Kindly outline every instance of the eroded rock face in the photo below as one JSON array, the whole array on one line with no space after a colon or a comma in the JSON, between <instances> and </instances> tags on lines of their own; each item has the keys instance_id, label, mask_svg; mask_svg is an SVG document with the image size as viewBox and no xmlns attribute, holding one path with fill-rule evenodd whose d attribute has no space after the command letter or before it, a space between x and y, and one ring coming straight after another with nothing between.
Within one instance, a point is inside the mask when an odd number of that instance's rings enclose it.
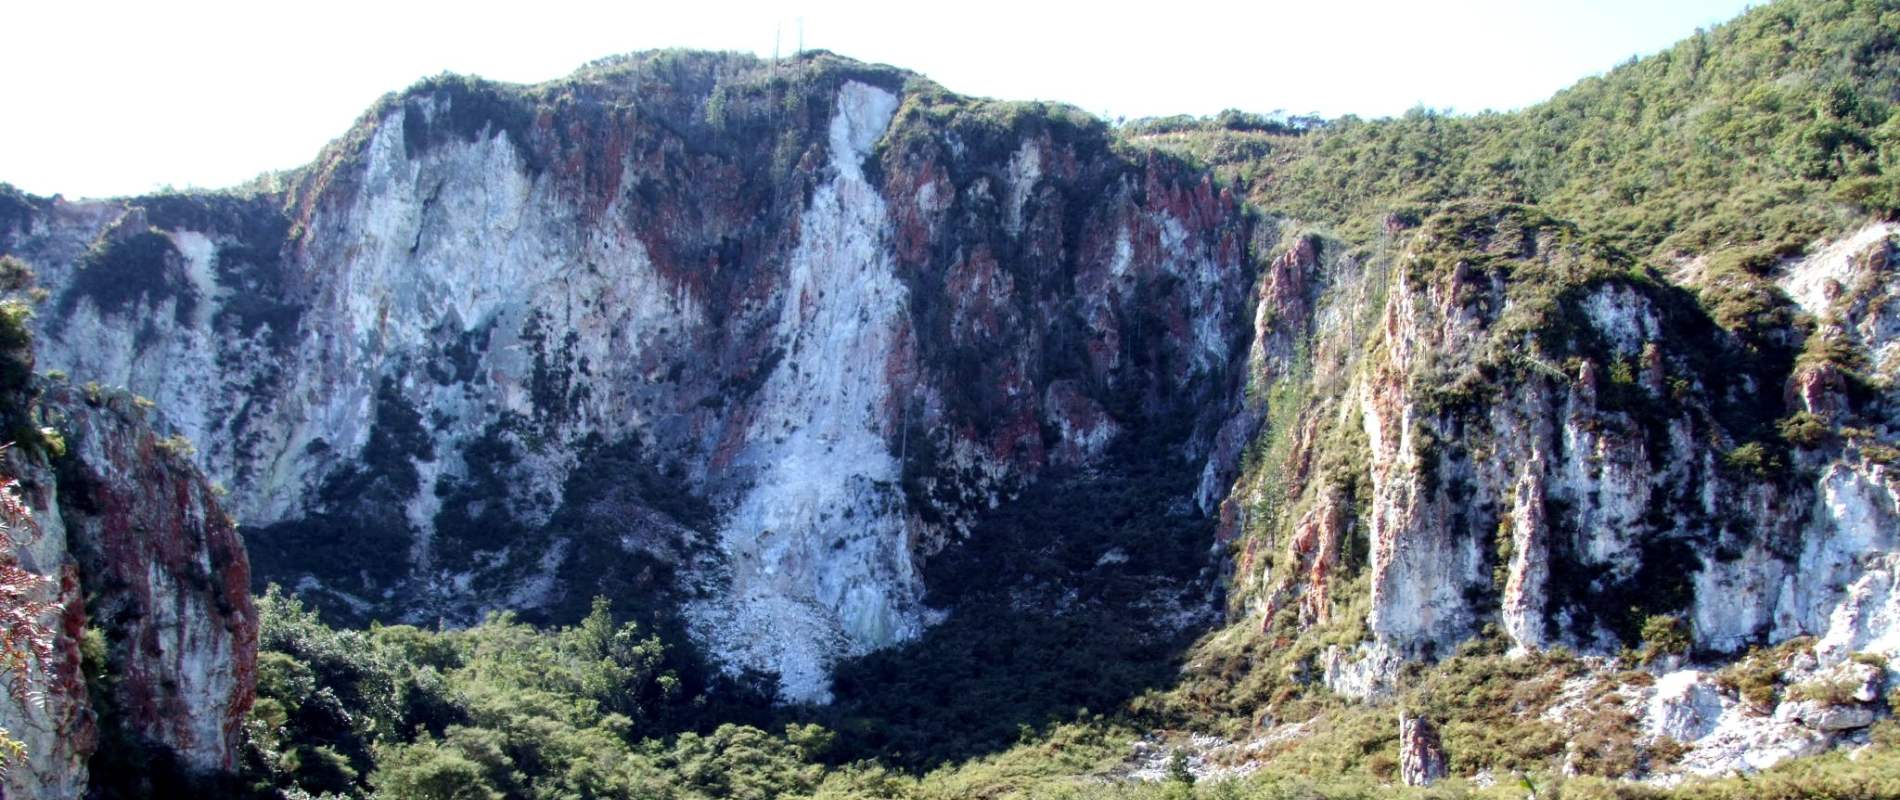
<instances>
[{"instance_id":1,"label":"eroded rock face","mask_svg":"<svg viewBox=\"0 0 1900 800\"><path fill-rule=\"evenodd\" d=\"M1900 426L1893 379L1900 374L1900 364L1893 357L1900 347L1900 328L1893 317L1900 305L1900 281L1894 280L1893 257L1900 225L1885 223L1870 225L1783 270L1780 285L1817 323L1814 335L1864 357L1869 374L1888 386L1874 398L1853 396L1834 361L1799 366L1788 388L1798 408L1826 424L1830 433L1823 446L1799 455L1797 463L1818 476L1800 538L1801 552L1782 579L1774 615L1774 633L1779 639L1807 633L1821 637L1816 652L1835 662L1853 652L1900 653L1900 597L1895 594L1900 565L1900 467L1889 458Z\"/></svg>"},{"instance_id":2,"label":"eroded rock face","mask_svg":"<svg viewBox=\"0 0 1900 800\"><path fill-rule=\"evenodd\" d=\"M253 695L258 618L251 599L248 560L233 520L221 508L210 485L175 447L152 430L132 397L122 394L88 398L82 390L54 390L44 401L47 416L67 438L69 450L59 470L60 510L81 581L90 593L86 616L104 634L118 712L136 735L173 751L187 766L204 771L233 769L242 722Z\"/></svg>"},{"instance_id":3,"label":"eroded rock face","mask_svg":"<svg viewBox=\"0 0 1900 800\"><path fill-rule=\"evenodd\" d=\"M0 721L26 744L29 760L5 776L9 797L81 797L87 784L87 760L99 742L101 722L81 670L81 641L89 627L102 639L112 713L107 721L116 738L167 751L186 769L207 774L235 768L243 719L254 693L257 620L249 592L248 562L236 529L213 495L212 487L173 444L153 433L144 412L130 395L57 388L41 403L45 422L64 432L68 453L49 464L42 456L9 452L8 470L20 478L22 495L37 522L38 534L21 539L21 565L50 578L46 598L54 604L47 620L56 632L54 655L43 674L35 675L28 704L0 696Z\"/></svg>"},{"instance_id":4,"label":"eroded rock face","mask_svg":"<svg viewBox=\"0 0 1900 800\"><path fill-rule=\"evenodd\" d=\"M916 531L906 523L900 464L887 445L899 435L883 411L892 405L889 370L913 371L913 354L898 350L908 337L906 288L884 243L891 237L890 212L862 168L895 112L899 97L889 91L854 82L841 88L829 130L829 180L819 185L799 224L799 240L791 255L776 338L784 352L767 378L738 459L757 471L757 485L742 495L721 529L721 549L733 559L729 594L691 607L697 635L743 666L779 672L782 692L805 700L824 697L827 654L854 654L915 636L921 630L920 585L911 558Z\"/></svg>"},{"instance_id":5,"label":"eroded rock face","mask_svg":"<svg viewBox=\"0 0 1900 800\"><path fill-rule=\"evenodd\" d=\"M1425 718L1401 715L1399 723L1399 769L1402 782L1408 786L1428 786L1446 777L1448 770L1446 758L1435 727Z\"/></svg>"},{"instance_id":6,"label":"eroded rock face","mask_svg":"<svg viewBox=\"0 0 1900 800\"><path fill-rule=\"evenodd\" d=\"M899 72L820 55L776 67L742 57L654 55L591 68L564 82L528 88L439 80L384 103L288 185L250 197L172 197L76 204L41 201L0 243L35 265L64 311L42 326L42 365L151 396L199 447L198 464L229 489L262 580L277 581L344 619L472 620L499 606L550 619L581 612L592 594L670 596L685 608L693 635L730 666L777 672L786 698L823 699L831 661L916 636L929 616L918 566L1046 470L1084 470L1126 431L1166 426L1183 462L1213 488L1230 482L1249 428L1228 425L1248 347L1249 223L1232 196L1175 159L1113 151L1105 126L1060 108L999 115Z\"/></svg>"},{"instance_id":7,"label":"eroded rock face","mask_svg":"<svg viewBox=\"0 0 1900 800\"><path fill-rule=\"evenodd\" d=\"M1242 477L1223 509L1223 535L1247 537L1235 563L1235 589L1268 630L1351 629L1360 622L1328 612L1352 604L1364 608L1362 644L1325 649L1313 666L1333 691L1368 699L1388 693L1397 668L1407 659L1443 657L1490 626L1520 651L1562 646L1602 655L1641 645L1646 621L1678 619L1698 653L1726 653L1811 635L1824 667L1857 652L1892 653L1895 639L1894 563L1900 519L1893 453L1896 399L1884 376L1896 225L1874 223L1780 267L1781 285L1831 349L1789 338L1745 342L1683 288L1581 247L1532 213L1510 210L1477 212L1455 224L1388 233L1389 263L1336 253L1313 259L1302 242L1288 248L1265 277L1269 290L1316 274L1319 293L1274 289L1292 311L1257 315L1256 353L1305 348L1309 378L1285 379L1285 367L1255 365L1255 380L1281 381L1302 390L1298 414L1280 410L1288 436L1275 470ZM1670 725L1688 732L1712 711L1707 701L1683 701ZM1827 725L1861 724L1861 712L1806 713Z\"/></svg>"},{"instance_id":8,"label":"eroded rock face","mask_svg":"<svg viewBox=\"0 0 1900 800\"><path fill-rule=\"evenodd\" d=\"M1882 650L1893 616L1885 607L1899 518L1892 468L1865 459L1861 446L1892 440L1891 421L1881 416L1892 400L1850 403L1843 389L1801 367L1789 379L1791 391L1806 399L1780 413L1806 411L1828 428L1868 424L1863 433L1799 443L1788 468L1757 467L1734 456L1751 435L1721 404L1777 388L1748 375L1724 388L1712 375L1686 376L1670 328L1652 301L1607 286L1586 296L1584 306L1591 326L1621 364L1584 360L1558 396L1531 394L1491 412L1498 447L1473 466L1480 499L1488 486L1513 486L1500 526L1511 534L1509 576L1503 599L1507 629L1523 647L1561 640L1606 647L1631 638L1604 626L1593 633L1572 615L1566 636L1562 591L1546 587L1578 568L1608 570L1594 588L1615 587L1615 579L1672 563L1691 579L1686 586L1659 573L1647 601L1667 597L1654 613L1685 609L1698 647L1735 653L1750 644L1818 634L1836 660L1859 650ZM1837 248L1825 248L1789 270L1795 276L1845 262L1881 263L1863 249L1843 258ZM1643 410L1643 403L1616 409L1606 396L1612 391L1656 398L1648 407L1675 407L1674 414ZM1876 252L1892 249L1890 225L1851 236ZM1644 361L1662 364L1673 394L1659 394L1642 375ZM1638 370L1634 385L1611 386L1607 366ZM1808 309L1822 320L1851 319L1851 311L1840 307Z\"/></svg>"},{"instance_id":9,"label":"eroded rock face","mask_svg":"<svg viewBox=\"0 0 1900 800\"><path fill-rule=\"evenodd\" d=\"M1640 716L1643 731L1652 741L1666 738L1683 747L1683 756L1670 770L1684 774L1705 776L1753 772L1792 758L1823 752L1873 723L1880 713L1875 704L1886 688L1887 670L1866 663L1848 662L1824 668L1814 656L1801 652L1789 659L1779 678L1788 688L1772 708L1755 705L1725 688L1707 671L1692 668L1666 672L1657 678L1644 699Z\"/></svg>"},{"instance_id":10,"label":"eroded rock face","mask_svg":"<svg viewBox=\"0 0 1900 800\"><path fill-rule=\"evenodd\" d=\"M62 798L82 797L87 785L86 761L98 745L98 729L89 702L80 649L86 623L84 596L76 566L70 557L65 528L59 514L57 489L45 464L10 451L6 471L22 480L14 490L30 517L9 523L14 557L23 569L40 577L39 586L25 600L50 605L40 620L52 634L52 657L21 677L18 695L11 684L0 695L0 727L24 746L25 761L11 765L1 784L7 796Z\"/></svg>"}]
</instances>

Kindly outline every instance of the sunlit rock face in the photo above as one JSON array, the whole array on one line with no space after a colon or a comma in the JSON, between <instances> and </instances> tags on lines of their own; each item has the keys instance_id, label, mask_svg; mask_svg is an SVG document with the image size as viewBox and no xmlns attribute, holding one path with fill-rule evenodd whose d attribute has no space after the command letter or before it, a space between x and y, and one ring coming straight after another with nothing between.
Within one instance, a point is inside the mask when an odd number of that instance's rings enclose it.
<instances>
[{"instance_id":1,"label":"sunlit rock face","mask_svg":"<svg viewBox=\"0 0 1900 800\"><path fill-rule=\"evenodd\" d=\"M227 772L236 768L244 718L253 698L258 621L250 596L248 562L235 526L219 505L210 486L173 443L154 432L137 400L128 394L54 388L42 405L45 420L65 431L66 455L51 462L38 453L10 449L5 471L18 479L17 496L30 514L11 531L19 565L45 578L36 599L49 604L43 621L52 632L52 651L36 669L23 673L23 693L0 693L0 725L25 745L26 758L0 778L8 797L77 798L86 793L89 758L103 739L170 754L178 766L197 773ZM96 631L109 681L102 684L103 697L90 695L80 645L88 629ZM96 703L102 699L112 708L106 717Z\"/></svg>"},{"instance_id":2,"label":"sunlit rock face","mask_svg":"<svg viewBox=\"0 0 1900 800\"><path fill-rule=\"evenodd\" d=\"M681 609L692 637L730 668L777 673L785 699L824 699L833 661L917 636L932 618L919 566L966 535L977 518L1050 470L1087 470L1125 432L1166 425L1180 460L1213 488L1231 480L1246 431L1221 430L1240 401L1249 341L1250 225L1234 197L1172 158L1113 150L1104 125L1069 109L1008 107L959 99L912 75L821 54L775 65L739 57L661 54L607 62L542 87L504 87L444 78L382 101L313 165L251 195L164 197L78 203L27 198L0 220L0 249L31 261L54 294L39 322L41 366L149 397L197 447L196 462L227 490L262 582L279 582L339 618L465 622L503 606L553 620L575 614L593 595Z\"/></svg>"},{"instance_id":3,"label":"sunlit rock face","mask_svg":"<svg viewBox=\"0 0 1900 800\"><path fill-rule=\"evenodd\" d=\"M1855 653L1895 654L1895 567L1900 498L1893 457L1895 441L1891 262L1900 225L1873 222L1813 246L1771 274L1804 326L1752 354L1698 296L1700 260L1686 259L1677 277L1634 272L1614 254L1591 254L1532 212L1507 208L1459 212L1458 224L1389 229L1379 255L1312 238L1280 243L1260 283L1251 367L1255 382L1303 405L1278 412L1290 435L1278 470L1244 474L1222 504L1221 535L1238 539L1232 579L1237 616L1270 631L1325 631L1336 640L1313 659L1314 674L1335 692L1364 699L1391 695L1405 662L1446 657L1475 638L1491 637L1520 652L1557 647L1607 656L1644 645L1649 625L1678 625L1697 657L1719 662L1756 646L1813 636L1817 670L1839 667ZM1713 752L1711 764L1756 768L1778 758L1767 739ZM1857 711L1823 720L1836 728L1861 719Z\"/></svg>"},{"instance_id":4,"label":"sunlit rock face","mask_svg":"<svg viewBox=\"0 0 1900 800\"><path fill-rule=\"evenodd\" d=\"M898 348L907 336L907 290L895 273L888 208L863 173L863 163L895 114L897 95L853 81L841 88L829 129L827 174L799 221L799 239L790 256L775 339L784 348L761 389L760 413L751 420L734 463L755 471L758 483L741 496L719 532L721 549L731 557L731 594L694 605L692 618L702 637L746 667L778 670L785 694L803 699L823 696L827 655L864 650L915 636L921 626L920 586L910 556L914 532L907 522L899 463L887 444L902 435L882 411L892 403L888 374L915 372L914 355Z\"/></svg>"},{"instance_id":5,"label":"sunlit rock face","mask_svg":"<svg viewBox=\"0 0 1900 800\"><path fill-rule=\"evenodd\" d=\"M1900 280L1896 280L1896 252L1900 245L1900 224L1872 224L1784 268L1779 282L1790 298L1817 321L1813 335L1844 344L1864 362L1869 384L1851 387L1840 366L1832 362L1799 364L1786 390L1792 405L1841 431L1824 446L1798 456L1799 466L1816 477L1810 506L1799 535L1800 552L1780 578L1772 617L1776 636L1813 635L1819 637L1817 652L1831 662L1857 651L1900 655L1900 505L1900 467L1890 456L1900 435L1900 399L1895 381L1900 375Z\"/></svg>"}]
</instances>

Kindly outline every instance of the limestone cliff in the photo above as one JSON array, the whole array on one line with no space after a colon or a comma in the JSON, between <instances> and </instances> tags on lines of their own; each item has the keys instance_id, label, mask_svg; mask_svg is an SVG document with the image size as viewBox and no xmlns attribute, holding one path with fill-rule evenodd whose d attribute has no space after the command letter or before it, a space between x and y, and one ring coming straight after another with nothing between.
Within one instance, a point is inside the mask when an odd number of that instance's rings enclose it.
<instances>
[{"instance_id":1,"label":"limestone cliff","mask_svg":"<svg viewBox=\"0 0 1900 800\"><path fill-rule=\"evenodd\" d=\"M135 751L161 758L143 769L205 774L233 770L242 741L242 723L252 698L258 624L249 593L248 561L236 530L209 485L179 450L180 443L155 434L140 403L130 395L55 388L37 406L43 423L62 433L66 451L53 457L21 447L7 450L5 470L14 480L30 520L15 529L16 557L23 567L46 577L47 623L54 632L52 655L30 672L24 696L0 696L0 724L25 744L26 760L8 771L3 781L8 797L75 798L85 794L94 753L110 750L115 763L131 764Z\"/></svg>"},{"instance_id":2,"label":"limestone cliff","mask_svg":"<svg viewBox=\"0 0 1900 800\"><path fill-rule=\"evenodd\" d=\"M1332 644L1317 666L1333 691L1366 699L1388 695L1403 661L1444 657L1472 638L1496 634L1522 652L1562 646L1584 653L1677 652L1715 664L1751 648L1813 636L1813 673L1844 664L1853 653L1893 656L1893 534L1900 526L1888 294L1896 225L1875 222L1775 266L1766 276L1725 270L1707 258L1685 259L1669 276L1644 267L1530 208L1480 205L1452 208L1414 228L1394 222L1379 248L1345 252L1335 244L1296 240L1268 274L1263 294L1303 280L1322 287L1261 322L1257 357L1291 336L1314 356L1295 373L1256 364L1270 427L1223 513L1226 535L1236 539L1236 614L1273 631L1325 630ZM1820 733L1762 735L1739 747L1717 708L1685 743L1708 738L1707 771L1762 764L1826 741ZM1673 631L1685 634L1684 651L1654 639Z\"/></svg>"},{"instance_id":3,"label":"limestone cliff","mask_svg":"<svg viewBox=\"0 0 1900 800\"><path fill-rule=\"evenodd\" d=\"M579 610L591 594L677 599L696 638L730 666L778 672L786 698L823 698L831 661L915 636L935 612L924 606L919 564L1047 469L1082 470L1127 428L1170 426L1172 446L1217 488L1233 473L1235 449L1214 442L1238 395L1247 334L1250 222L1235 199L1177 159L1118 148L1103 123L1065 108L962 100L910 74L818 54L776 64L737 57L655 54L602 62L554 84L522 88L444 77L383 101L311 167L246 196L174 196L85 203L32 200L0 232L0 247L34 262L56 295L39 347L44 365L151 397L199 448L197 463L229 489L262 580L281 582L348 619L469 620L503 606L554 618Z\"/></svg>"}]
</instances>

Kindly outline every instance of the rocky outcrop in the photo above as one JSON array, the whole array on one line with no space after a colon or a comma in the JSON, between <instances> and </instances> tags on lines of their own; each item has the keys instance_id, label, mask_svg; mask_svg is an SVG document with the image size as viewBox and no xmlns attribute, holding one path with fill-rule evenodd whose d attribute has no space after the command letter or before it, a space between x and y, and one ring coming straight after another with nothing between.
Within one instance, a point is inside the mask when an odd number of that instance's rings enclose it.
<instances>
[{"instance_id":1,"label":"rocky outcrop","mask_svg":"<svg viewBox=\"0 0 1900 800\"><path fill-rule=\"evenodd\" d=\"M1817 653L1834 663L1854 652L1900 653L1900 595L1894 591L1900 582L1900 470L1895 444L1900 441L1900 406L1895 403L1894 377L1899 376L1900 328L1895 316L1900 306L1900 281L1894 281L1893 261L1900 224L1873 224L1783 268L1779 284L1816 325L1788 386L1793 411L1805 413L1795 434L1803 444L1793 458L1805 474L1815 476L1811 504L1801 524L1799 553L1781 579L1773 620L1775 636L1818 635Z\"/></svg>"},{"instance_id":2,"label":"rocky outcrop","mask_svg":"<svg viewBox=\"0 0 1900 800\"><path fill-rule=\"evenodd\" d=\"M47 577L48 622L55 634L52 656L31 676L25 704L15 697L0 698L0 723L26 744L27 761L6 773L9 795L52 798L82 796L88 781L88 761L103 736L119 747L138 747L161 753L188 772L215 773L235 769L243 719L252 699L258 622L249 593L248 561L235 527L218 503L212 487L188 462L181 440L161 438L148 424L144 407L132 395L55 388L38 405L43 422L62 433L67 452L51 458L17 449L8 452L6 471L15 478L36 530L17 539L20 564ZM82 643L91 637L100 649L82 671Z\"/></svg>"},{"instance_id":3,"label":"rocky outcrop","mask_svg":"<svg viewBox=\"0 0 1900 800\"><path fill-rule=\"evenodd\" d=\"M59 462L60 511L81 581L90 594L85 614L106 640L105 666L112 676L111 702L121 725L145 741L168 749L190 768L205 771L232 770L245 712L252 698L258 617L251 601L248 560L233 520L221 508L213 486L190 464L181 439L159 437L148 424L136 398L123 394L88 395L83 390L65 389L50 392L43 405L48 422L64 433L69 451Z\"/></svg>"},{"instance_id":4,"label":"rocky outcrop","mask_svg":"<svg viewBox=\"0 0 1900 800\"><path fill-rule=\"evenodd\" d=\"M1890 383L1872 376L1882 365L1885 272L1896 226L1877 223L1781 266L1781 284L1817 325L1807 339L1733 323L1716 289L1696 295L1586 243L1530 209L1452 209L1392 243L1393 260L1361 272L1340 267L1313 307L1353 309L1368 285L1379 289L1369 333L1346 323L1304 332L1314 374L1273 395L1301 405L1268 413L1284 421L1266 443L1270 467L1237 483L1227 519L1242 539L1236 588L1254 585L1262 625L1281 630L1324 628L1362 635L1358 647L1330 646L1322 655L1324 681L1336 691L1364 698L1382 695L1403 660L1442 656L1491 625L1517 649L1559 646L1605 654L1642 646L1645 623L1681 618L1698 653L1731 653L1811 634L1826 664L1859 652L1892 653L1892 533L1900 528L1890 454L1895 441ZM1364 618L1335 619L1325 611L1362 603ZM1263 327L1262 341L1286 335Z\"/></svg>"},{"instance_id":5,"label":"rocky outcrop","mask_svg":"<svg viewBox=\"0 0 1900 800\"><path fill-rule=\"evenodd\" d=\"M1404 786L1429 786L1447 776L1448 772L1447 762L1435 727L1427 719L1401 714L1399 722L1399 773Z\"/></svg>"},{"instance_id":6,"label":"rocky outcrop","mask_svg":"<svg viewBox=\"0 0 1900 800\"><path fill-rule=\"evenodd\" d=\"M964 101L912 75L817 54L777 63L730 56L653 54L603 62L550 85L520 88L445 77L384 100L311 167L250 195L174 196L79 204L36 200L0 243L35 264L62 311L41 326L43 365L151 397L200 449L195 462L228 489L262 581L279 581L342 619L472 620L499 606L547 619L583 611L592 594L669 596L684 609L696 639L731 666L778 672L786 698L822 699L831 661L915 636L929 617L919 565L1046 471L1086 470L1125 432L1166 427L1168 446L1212 488L1230 482L1249 428L1229 426L1248 344L1250 224L1234 197L1179 160L1115 149L1105 124L1067 108ZM587 504L630 463L647 477L629 502L646 512L603 517Z\"/></svg>"},{"instance_id":7,"label":"rocky outcrop","mask_svg":"<svg viewBox=\"0 0 1900 800\"><path fill-rule=\"evenodd\" d=\"M1669 769L1687 775L1719 775L1764 769L1792 758L1815 754L1841 743L1857 741L1878 716L1888 680L1887 669L1868 662L1848 662L1826 667L1808 650L1799 650L1774 665L1776 688L1766 706L1723 685L1720 675L1693 668L1668 672L1657 678L1642 700L1641 726L1652 740L1667 739L1682 747L1683 754Z\"/></svg>"}]
</instances>

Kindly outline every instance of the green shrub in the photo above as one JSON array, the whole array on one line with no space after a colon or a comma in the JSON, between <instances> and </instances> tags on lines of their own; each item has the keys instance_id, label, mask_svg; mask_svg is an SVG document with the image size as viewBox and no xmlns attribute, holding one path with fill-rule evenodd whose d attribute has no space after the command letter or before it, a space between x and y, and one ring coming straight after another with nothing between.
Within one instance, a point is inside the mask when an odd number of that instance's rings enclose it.
<instances>
[{"instance_id":1,"label":"green shrub","mask_svg":"<svg viewBox=\"0 0 1900 800\"><path fill-rule=\"evenodd\" d=\"M1849 662L1870 666L1883 671L1889 668L1890 663L1888 658L1878 653L1870 652L1856 652L1849 656Z\"/></svg>"},{"instance_id":2,"label":"green shrub","mask_svg":"<svg viewBox=\"0 0 1900 800\"><path fill-rule=\"evenodd\" d=\"M1783 440L1796 447L1811 448L1824 443L1830 436L1832 432L1831 428L1823 418L1810 412L1800 411L1778 422L1777 429Z\"/></svg>"},{"instance_id":3,"label":"green shrub","mask_svg":"<svg viewBox=\"0 0 1900 800\"><path fill-rule=\"evenodd\" d=\"M1763 442L1748 442L1724 454L1724 464L1732 470L1762 479L1772 479L1785 475L1786 463L1782 455Z\"/></svg>"},{"instance_id":4,"label":"green shrub","mask_svg":"<svg viewBox=\"0 0 1900 800\"><path fill-rule=\"evenodd\" d=\"M180 433L158 440L155 446L162 452L172 457L188 460L195 456L197 451L195 446L185 434Z\"/></svg>"},{"instance_id":5,"label":"green shrub","mask_svg":"<svg viewBox=\"0 0 1900 800\"><path fill-rule=\"evenodd\" d=\"M397 744L379 748L377 752L378 767L368 780L377 791L377 796L398 800L501 800L506 796L490 782L483 767L455 748L443 746L431 739L411 744Z\"/></svg>"},{"instance_id":6,"label":"green shrub","mask_svg":"<svg viewBox=\"0 0 1900 800\"><path fill-rule=\"evenodd\" d=\"M1806 637L1797 637L1767 650L1755 649L1742 658L1717 672L1715 678L1718 685L1736 694L1759 709L1771 709L1779 700L1782 682L1782 674L1790 657L1811 647L1813 639Z\"/></svg>"},{"instance_id":7,"label":"green shrub","mask_svg":"<svg viewBox=\"0 0 1900 800\"><path fill-rule=\"evenodd\" d=\"M1573 716L1568 749L1569 764L1582 774L1616 778L1634 775L1642 765L1643 751L1637 744L1639 726L1636 718L1624 705L1622 695L1611 693L1594 701L1591 707Z\"/></svg>"},{"instance_id":8,"label":"green shrub","mask_svg":"<svg viewBox=\"0 0 1900 800\"><path fill-rule=\"evenodd\" d=\"M1859 681L1847 678L1811 680L1789 687L1787 691L1789 697L1795 700L1810 701L1826 706L1843 706L1855 703L1854 693L1861 687Z\"/></svg>"},{"instance_id":9,"label":"green shrub","mask_svg":"<svg viewBox=\"0 0 1900 800\"><path fill-rule=\"evenodd\" d=\"M1676 764L1691 750L1690 746L1676 739L1666 736L1659 736L1647 746L1648 767L1652 772Z\"/></svg>"},{"instance_id":10,"label":"green shrub","mask_svg":"<svg viewBox=\"0 0 1900 800\"><path fill-rule=\"evenodd\" d=\"M1642 641L1640 658L1643 663L1647 664L1664 655L1683 655L1688 653L1694 644L1688 624L1676 615L1651 615L1643 621L1641 631Z\"/></svg>"}]
</instances>

